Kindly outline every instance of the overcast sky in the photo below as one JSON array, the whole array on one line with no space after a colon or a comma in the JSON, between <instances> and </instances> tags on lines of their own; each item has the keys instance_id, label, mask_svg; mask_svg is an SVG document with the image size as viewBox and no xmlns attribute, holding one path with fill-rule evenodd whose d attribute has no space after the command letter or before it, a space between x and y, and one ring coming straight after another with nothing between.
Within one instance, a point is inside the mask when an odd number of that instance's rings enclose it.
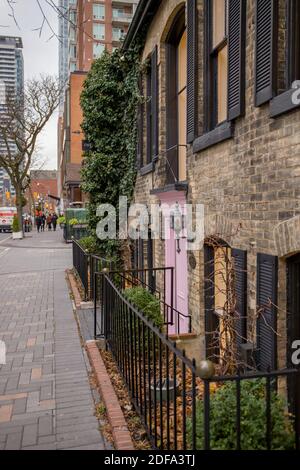
<instances>
[{"instance_id":1,"label":"overcast sky","mask_svg":"<svg viewBox=\"0 0 300 470\"><path fill-rule=\"evenodd\" d=\"M52 34L48 26L44 25L41 37L39 37L39 32L31 30L41 27L42 21L42 15L40 11L36 0L14 0L14 6L16 18L19 25L20 29L16 26L13 18L9 16L10 12L7 0L0 0L0 35L22 36L25 73L25 79L44 73L58 75L58 41L54 36L49 42L48 39ZM57 142L56 138L57 112L45 128L39 142L40 152L45 163L44 169L55 169L57 165ZM39 0L53 29L57 32L58 26L57 16L54 10L49 6L45 0ZM57 0L54 1L57 5Z\"/></svg>"}]
</instances>

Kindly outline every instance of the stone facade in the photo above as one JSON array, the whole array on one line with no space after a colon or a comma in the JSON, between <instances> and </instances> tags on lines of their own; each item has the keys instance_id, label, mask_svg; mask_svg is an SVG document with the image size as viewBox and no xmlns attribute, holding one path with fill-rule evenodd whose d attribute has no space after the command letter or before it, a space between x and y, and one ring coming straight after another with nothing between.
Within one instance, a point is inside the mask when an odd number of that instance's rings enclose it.
<instances>
[{"instance_id":1,"label":"stone facade","mask_svg":"<svg viewBox=\"0 0 300 470\"><path fill-rule=\"evenodd\" d=\"M274 119L270 118L270 103L255 108L254 89L255 26L255 0L249 0L247 4L246 43L246 115L235 119L233 137L194 154L192 145L188 146L187 157L187 202L205 204L205 236L218 235L232 247L247 251L247 314L248 318L254 318L257 306L256 293L256 264L257 252L279 256L278 293L278 366L284 366L286 362L286 257L300 251L300 109L285 113ZM135 187L134 198L136 202L149 203L158 201L149 191L165 185L165 164L162 157L166 144L166 70L164 41L177 11L182 7L183 1L169 0L162 2L149 27L142 59L146 60L156 44L158 48L159 86L159 157L153 172L144 175L138 174ZM192 316L193 331L197 333L202 346L201 356L204 356L204 251L194 252L196 267L188 265L189 312ZM204 85L203 80L204 0L198 0L198 136L203 133L203 109ZM164 242L155 241L155 267L164 266ZM281 31L285 32L285 21L280 21ZM283 50L279 49L279 60ZM283 44L281 35L280 48Z\"/></svg>"}]
</instances>

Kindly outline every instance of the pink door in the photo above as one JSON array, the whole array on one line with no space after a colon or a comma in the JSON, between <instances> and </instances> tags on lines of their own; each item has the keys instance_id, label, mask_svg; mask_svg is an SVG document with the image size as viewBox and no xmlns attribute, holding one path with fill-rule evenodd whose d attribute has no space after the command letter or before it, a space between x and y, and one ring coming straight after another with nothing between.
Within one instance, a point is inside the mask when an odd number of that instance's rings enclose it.
<instances>
[{"instance_id":1,"label":"pink door","mask_svg":"<svg viewBox=\"0 0 300 470\"><path fill-rule=\"evenodd\" d=\"M170 228L170 235L165 241L165 267L174 267L173 292L173 303L174 311L169 310L169 322L173 323L169 327L169 334L176 333L185 333L189 331L188 308L188 283L187 278L188 274L187 265L187 242L186 238L181 238L178 243L176 239L174 230ZM172 305L171 298L171 274L169 271L166 278L166 301L168 305ZM164 223L170 227L170 220L167 216Z\"/></svg>"}]
</instances>

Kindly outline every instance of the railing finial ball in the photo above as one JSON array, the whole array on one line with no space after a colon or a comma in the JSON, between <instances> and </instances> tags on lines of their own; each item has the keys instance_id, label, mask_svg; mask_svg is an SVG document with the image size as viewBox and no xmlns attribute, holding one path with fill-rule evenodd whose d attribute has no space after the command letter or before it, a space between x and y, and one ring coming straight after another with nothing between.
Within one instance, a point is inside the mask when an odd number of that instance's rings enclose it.
<instances>
[{"instance_id":1,"label":"railing finial ball","mask_svg":"<svg viewBox=\"0 0 300 470\"><path fill-rule=\"evenodd\" d=\"M196 370L198 375L203 379L209 379L215 375L215 367L212 361L205 359L206 360L201 360L198 365Z\"/></svg>"}]
</instances>

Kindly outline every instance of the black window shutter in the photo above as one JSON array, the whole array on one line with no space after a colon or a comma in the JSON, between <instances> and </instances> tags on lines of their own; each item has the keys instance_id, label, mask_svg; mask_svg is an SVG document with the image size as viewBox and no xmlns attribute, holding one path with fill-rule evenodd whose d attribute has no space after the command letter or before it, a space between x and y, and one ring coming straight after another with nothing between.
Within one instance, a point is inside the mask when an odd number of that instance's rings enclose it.
<instances>
[{"instance_id":1,"label":"black window shutter","mask_svg":"<svg viewBox=\"0 0 300 470\"><path fill-rule=\"evenodd\" d=\"M276 91L277 49L276 44L278 17L278 0L258 0L255 2L256 6L256 18L255 59L255 105L259 106L270 100L274 96Z\"/></svg>"},{"instance_id":2,"label":"black window shutter","mask_svg":"<svg viewBox=\"0 0 300 470\"><path fill-rule=\"evenodd\" d=\"M277 301L278 263L278 258L274 256L263 254L257 254L257 307L259 311L257 322L257 336L258 362L259 369L264 371L276 368L276 333L277 323L276 319L277 315L276 309Z\"/></svg>"},{"instance_id":3,"label":"black window shutter","mask_svg":"<svg viewBox=\"0 0 300 470\"><path fill-rule=\"evenodd\" d=\"M204 245L204 292L205 314L205 328L206 350L206 357L213 359L213 355L218 353L218 351L214 344L212 344L215 338L214 332L218 329L218 320L214 310L215 302L214 298L215 294L214 283L214 248L208 245Z\"/></svg>"},{"instance_id":4,"label":"black window shutter","mask_svg":"<svg viewBox=\"0 0 300 470\"><path fill-rule=\"evenodd\" d=\"M197 117L196 106L196 90L197 86L196 84L197 44L197 0L187 0L187 143L192 143L195 138L196 121Z\"/></svg>"},{"instance_id":5,"label":"black window shutter","mask_svg":"<svg viewBox=\"0 0 300 470\"><path fill-rule=\"evenodd\" d=\"M143 117L144 109L142 101L143 91L143 82L141 77L139 80L139 87L140 101L138 105L137 114L137 160L136 164L138 169L142 168L143 158Z\"/></svg>"},{"instance_id":6,"label":"black window shutter","mask_svg":"<svg viewBox=\"0 0 300 470\"><path fill-rule=\"evenodd\" d=\"M228 3L228 119L231 120L236 118L244 113L245 107L245 46L246 24L246 0L229 0Z\"/></svg>"},{"instance_id":7,"label":"black window shutter","mask_svg":"<svg viewBox=\"0 0 300 470\"><path fill-rule=\"evenodd\" d=\"M158 155L158 63L157 65L158 60L158 56L157 45L153 51L151 55L151 106L152 124L151 128L152 136L151 140L152 142L152 159Z\"/></svg>"},{"instance_id":8,"label":"black window shutter","mask_svg":"<svg viewBox=\"0 0 300 470\"><path fill-rule=\"evenodd\" d=\"M242 250L236 249L232 249L232 257L234 258L235 280L236 309L236 322L235 320L236 338L237 351L239 355L241 351L241 344L246 342L247 332L247 264L247 252Z\"/></svg>"}]
</instances>

